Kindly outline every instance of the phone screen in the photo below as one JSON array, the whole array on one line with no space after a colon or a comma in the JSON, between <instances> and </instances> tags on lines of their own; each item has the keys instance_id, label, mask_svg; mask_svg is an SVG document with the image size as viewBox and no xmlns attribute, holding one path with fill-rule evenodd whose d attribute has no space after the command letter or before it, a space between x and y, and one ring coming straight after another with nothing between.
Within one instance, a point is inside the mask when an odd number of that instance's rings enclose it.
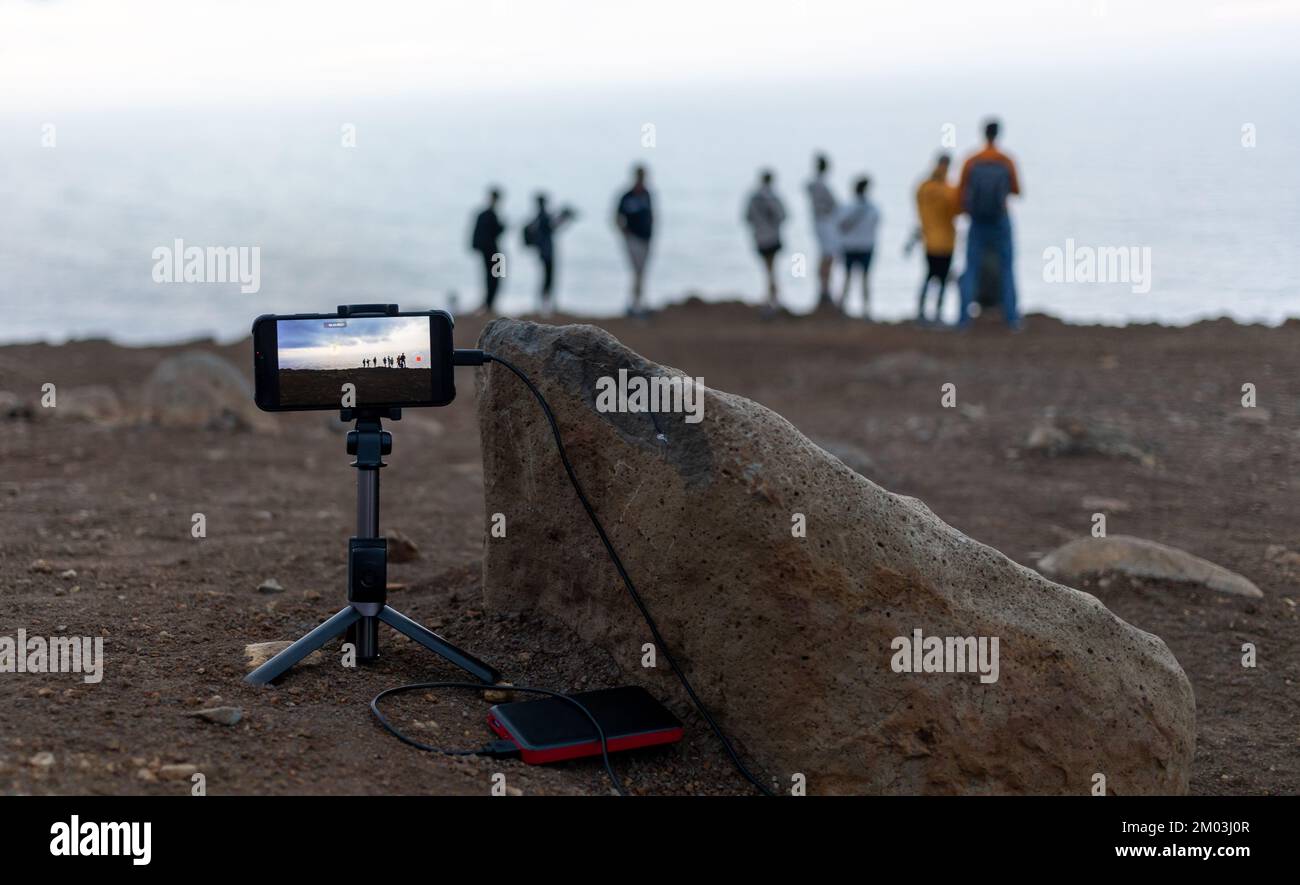
<instances>
[{"instance_id":1,"label":"phone screen","mask_svg":"<svg viewBox=\"0 0 1300 885\"><path fill-rule=\"evenodd\" d=\"M442 405L455 395L450 385L450 336L440 315L425 315L274 317L275 341L274 386L276 390L273 407L282 410L354 407Z\"/></svg>"}]
</instances>

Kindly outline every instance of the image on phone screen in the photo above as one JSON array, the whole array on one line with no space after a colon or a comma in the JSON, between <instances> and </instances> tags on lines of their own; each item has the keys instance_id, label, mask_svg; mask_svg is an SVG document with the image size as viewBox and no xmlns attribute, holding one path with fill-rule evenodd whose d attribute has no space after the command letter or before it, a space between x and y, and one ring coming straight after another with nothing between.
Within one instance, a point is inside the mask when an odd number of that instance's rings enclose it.
<instances>
[{"instance_id":1,"label":"image on phone screen","mask_svg":"<svg viewBox=\"0 0 1300 885\"><path fill-rule=\"evenodd\" d=\"M432 397L434 368L431 357L430 317L426 316L299 318L277 320L279 398L281 407L314 406L339 402L344 383L354 384L357 405L425 403Z\"/></svg>"}]
</instances>

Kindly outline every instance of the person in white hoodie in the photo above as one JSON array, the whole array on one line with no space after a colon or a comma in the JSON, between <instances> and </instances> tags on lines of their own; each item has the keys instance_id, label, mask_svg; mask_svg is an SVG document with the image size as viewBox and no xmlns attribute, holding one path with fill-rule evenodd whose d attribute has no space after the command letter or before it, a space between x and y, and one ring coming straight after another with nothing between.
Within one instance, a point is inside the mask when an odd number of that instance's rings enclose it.
<instances>
[{"instance_id":1,"label":"person in white hoodie","mask_svg":"<svg viewBox=\"0 0 1300 885\"><path fill-rule=\"evenodd\" d=\"M773 189L773 172L764 169L760 174L760 185L750 197L747 203L744 219L751 229L756 249L763 262L767 278L768 302L764 309L764 316L774 315L779 308L778 291L775 274L775 257L782 247L781 227L786 217L784 205Z\"/></svg>"},{"instance_id":2,"label":"person in white hoodie","mask_svg":"<svg viewBox=\"0 0 1300 885\"><path fill-rule=\"evenodd\" d=\"M863 176L855 182L853 199L840 209L837 225L845 270L840 307L841 311L848 313L848 300L855 268L862 268L863 318L869 318L869 270L874 250L880 214L874 203L868 197L870 178Z\"/></svg>"},{"instance_id":3,"label":"person in white hoodie","mask_svg":"<svg viewBox=\"0 0 1300 885\"><path fill-rule=\"evenodd\" d=\"M827 182L829 167L829 158L824 154L818 153L814 160L815 176L807 184L814 224L814 233L819 249L818 279L819 283L818 307L834 304L831 294L831 277L834 261L839 252L839 240L836 228L838 204Z\"/></svg>"}]
</instances>

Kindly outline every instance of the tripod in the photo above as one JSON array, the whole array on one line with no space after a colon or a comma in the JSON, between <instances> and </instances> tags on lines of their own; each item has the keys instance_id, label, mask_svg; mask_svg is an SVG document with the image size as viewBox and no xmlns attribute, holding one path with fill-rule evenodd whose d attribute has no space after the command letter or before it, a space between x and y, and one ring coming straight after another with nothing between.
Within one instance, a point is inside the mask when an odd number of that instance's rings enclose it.
<instances>
[{"instance_id":1,"label":"tripod","mask_svg":"<svg viewBox=\"0 0 1300 885\"><path fill-rule=\"evenodd\" d=\"M371 410L343 408L341 416L344 421L356 419L355 429L347 433L347 453L356 457L351 466L357 468L357 536L349 539L347 606L246 676L245 682L261 685L274 680L328 641L345 633L355 646L358 660L369 663L379 656L378 626L381 621L466 671L484 684L495 684L500 678L498 671L448 642L440 636L386 604L387 566L386 539L379 536L379 470L384 467L383 456L391 453L392 434L382 429L381 416L400 420L400 409Z\"/></svg>"}]
</instances>

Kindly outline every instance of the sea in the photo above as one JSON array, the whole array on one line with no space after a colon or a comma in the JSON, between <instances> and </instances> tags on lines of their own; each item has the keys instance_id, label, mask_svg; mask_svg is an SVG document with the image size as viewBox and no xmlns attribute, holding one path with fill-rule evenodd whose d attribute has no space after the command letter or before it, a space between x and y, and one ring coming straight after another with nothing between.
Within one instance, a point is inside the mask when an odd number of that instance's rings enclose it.
<instances>
[{"instance_id":1,"label":"sea","mask_svg":"<svg viewBox=\"0 0 1300 885\"><path fill-rule=\"evenodd\" d=\"M810 310L816 301L816 249L805 188L815 151L830 154L832 188L844 200L855 177L868 175L882 218L872 272L871 316L892 322L913 316L922 272L920 251L903 254L916 226L914 191L941 149L960 159L979 147L982 119L994 113L1003 121L1003 145L1019 165L1023 194L1012 206L1021 308L1077 323L1178 325L1219 317L1272 325L1300 315L1300 71L1186 64L927 79L921 71L825 82L688 84L506 91L483 95L423 93L333 99L329 96L188 105L94 107L4 114L0 121L0 343L102 337L129 344L241 338L260 313L329 311L339 304L380 302L465 313L481 304L480 264L468 248L471 221L490 184L503 189L505 275L498 308L509 315L534 309L540 270L520 235L540 190L577 217L558 237L557 306L564 312L606 317L626 310L630 278L613 208L636 163L649 167L657 227L647 278L647 301L653 308L686 299L761 301L762 271L741 216L760 169L771 168L788 214L779 266L783 302L794 312ZM254 250L257 284L166 281L158 255L176 245ZM957 296L950 290L945 312L951 320Z\"/></svg>"}]
</instances>

